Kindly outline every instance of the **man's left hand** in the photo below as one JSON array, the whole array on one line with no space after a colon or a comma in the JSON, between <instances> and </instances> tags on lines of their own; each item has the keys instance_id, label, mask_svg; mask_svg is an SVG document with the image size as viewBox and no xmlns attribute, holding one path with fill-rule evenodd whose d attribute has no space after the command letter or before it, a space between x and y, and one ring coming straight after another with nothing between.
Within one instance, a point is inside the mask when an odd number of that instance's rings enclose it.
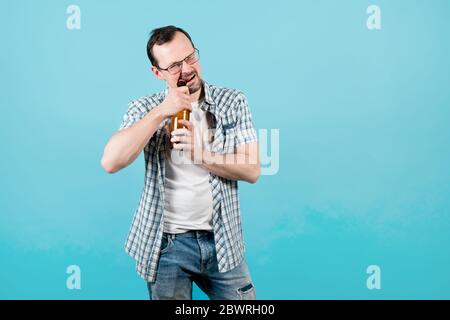
<instances>
[{"instance_id":1,"label":"man's left hand","mask_svg":"<svg viewBox=\"0 0 450 320\"><path fill-rule=\"evenodd\" d=\"M198 146L195 136L195 132L193 123L189 121L185 120L179 120L178 123L186 127L185 128L177 129L173 130L171 140L173 144L174 149L179 150L183 150L187 151L187 155L189 155L190 159L194 161L195 159L199 160L199 155L201 158L202 151L201 146Z\"/></svg>"}]
</instances>

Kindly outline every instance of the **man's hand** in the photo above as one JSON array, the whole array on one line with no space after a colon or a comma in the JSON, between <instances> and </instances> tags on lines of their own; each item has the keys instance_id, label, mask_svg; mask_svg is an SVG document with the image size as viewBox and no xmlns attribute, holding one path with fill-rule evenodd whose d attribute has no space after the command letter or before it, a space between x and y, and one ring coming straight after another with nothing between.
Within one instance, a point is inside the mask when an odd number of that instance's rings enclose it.
<instances>
[{"instance_id":1,"label":"man's hand","mask_svg":"<svg viewBox=\"0 0 450 320\"><path fill-rule=\"evenodd\" d=\"M186 109L192 111L192 108L190 98L189 90L187 86L176 88L169 88L169 92L168 94L160 106L163 114L165 118L175 115L179 112Z\"/></svg>"},{"instance_id":2,"label":"man's hand","mask_svg":"<svg viewBox=\"0 0 450 320\"><path fill-rule=\"evenodd\" d=\"M201 139L200 141L196 139L195 131L193 123L189 121L185 120L179 120L179 123L187 128L175 129L172 133L171 141L175 150L185 150L189 156L189 158L197 164L201 164L202 158L202 151Z\"/></svg>"}]
</instances>

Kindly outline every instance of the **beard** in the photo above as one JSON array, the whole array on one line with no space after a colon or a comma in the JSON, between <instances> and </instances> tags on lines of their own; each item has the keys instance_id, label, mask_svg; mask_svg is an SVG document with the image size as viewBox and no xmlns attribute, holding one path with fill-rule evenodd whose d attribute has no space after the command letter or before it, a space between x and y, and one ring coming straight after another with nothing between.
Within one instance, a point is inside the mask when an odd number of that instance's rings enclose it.
<instances>
[{"instance_id":1,"label":"beard","mask_svg":"<svg viewBox=\"0 0 450 320\"><path fill-rule=\"evenodd\" d=\"M188 80L192 79L193 75L195 77L193 82L189 84L187 84L189 91L190 94L192 94L198 91L202 88L202 82L200 78L196 72L192 72L194 73L187 74L183 74L181 75L181 79Z\"/></svg>"},{"instance_id":2,"label":"beard","mask_svg":"<svg viewBox=\"0 0 450 320\"><path fill-rule=\"evenodd\" d=\"M197 78L194 82L193 84L188 86L189 92L191 94L192 94L202 89L202 83L201 79Z\"/></svg>"}]
</instances>

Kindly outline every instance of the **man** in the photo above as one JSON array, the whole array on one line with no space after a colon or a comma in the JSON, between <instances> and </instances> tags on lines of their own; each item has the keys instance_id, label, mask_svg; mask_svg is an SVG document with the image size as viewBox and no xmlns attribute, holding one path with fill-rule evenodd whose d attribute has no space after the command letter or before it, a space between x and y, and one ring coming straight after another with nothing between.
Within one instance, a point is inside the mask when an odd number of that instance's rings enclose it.
<instances>
[{"instance_id":1,"label":"man","mask_svg":"<svg viewBox=\"0 0 450 320\"><path fill-rule=\"evenodd\" d=\"M246 98L241 91L210 85L203 80L199 60L199 53L187 32L173 25L153 30L147 45L147 53L152 65L151 70L158 79L166 82L167 88L162 92L135 100L130 103L118 132L114 134L106 145L101 163L106 172L113 173L131 164L144 149L145 159L145 184L126 243L126 252L136 259L137 273L147 281L150 299L192 299L192 280L212 299L256 299L255 289L244 258L244 245L241 224L237 184L238 180L255 183L260 175L259 147ZM184 127L170 133L168 129L172 116L185 109L191 111L190 121L179 121ZM177 88L177 83L181 79L187 84Z\"/></svg>"}]
</instances>

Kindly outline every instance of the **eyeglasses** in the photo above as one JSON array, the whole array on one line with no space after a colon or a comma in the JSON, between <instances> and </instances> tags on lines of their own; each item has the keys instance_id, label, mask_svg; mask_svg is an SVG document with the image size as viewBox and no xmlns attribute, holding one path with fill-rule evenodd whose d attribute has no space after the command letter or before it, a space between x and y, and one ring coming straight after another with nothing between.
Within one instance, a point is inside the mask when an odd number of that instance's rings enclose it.
<instances>
[{"instance_id":1,"label":"eyeglasses","mask_svg":"<svg viewBox=\"0 0 450 320\"><path fill-rule=\"evenodd\" d=\"M194 52L181 61L176 62L172 64L167 68L162 68L158 67L158 69L162 70L167 71L171 74L174 75L178 73L182 70L182 65L184 61L190 65L192 65L198 61L200 57L199 56L199 50L195 48L194 47Z\"/></svg>"}]
</instances>

